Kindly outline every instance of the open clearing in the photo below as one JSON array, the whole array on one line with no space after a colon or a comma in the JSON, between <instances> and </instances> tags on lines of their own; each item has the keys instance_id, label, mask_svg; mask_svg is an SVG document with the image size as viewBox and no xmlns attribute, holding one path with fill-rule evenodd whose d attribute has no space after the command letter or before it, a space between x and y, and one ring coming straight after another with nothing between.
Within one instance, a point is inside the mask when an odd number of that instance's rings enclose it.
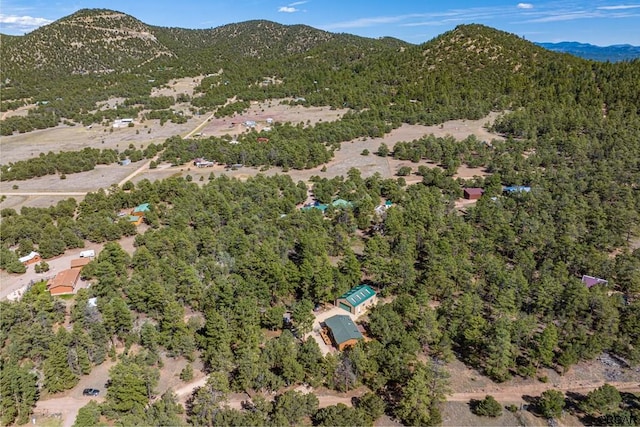
<instances>
[{"instance_id":1,"label":"open clearing","mask_svg":"<svg viewBox=\"0 0 640 427\"><path fill-rule=\"evenodd\" d=\"M195 116L183 124L166 123L161 127L158 120L138 122L131 128L113 128L101 125L94 125L90 128L81 126L65 126L2 137L0 144L3 164L36 157L41 153L80 150L85 147L125 150L131 144L140 149L151 143L161 144L169 137L176 135L188 136L197 132L207 136L237 135L248 130L242 123L249 120L256 122L256 129L260 130L268 125L268 121L310 124L337 120L348 110L333 110L328 107L307 107L284 104L278 99L259 103L252 103L250 109L241 115L218 119L212 116ZM171 176L191 174L197 183L202 175L205 181L212 172L216 175L223 174L242 179L261 173L258 168L240 168L234 171L224 169L223 165L217 165L213 168L192 169L188 166L169 167L165 164L154 170L149 170L144 160L127 166L99 165L92 171L68 175L66 180L61 180L58 175L51 175L24 181L0 182L0 194L7 196L0 207L18 209L22 206L47 207L69 197L82 200L81 194L120 183L129 176L134 183L144 179L157 180ZM450 135L459 140L473 134L481 140L502 139L497 135L491 134L484 127L501 114L493 112L484 118L479 120L454 120L436 126L404 125L381 138L359 139L343 143L330 162L309 170L291 170L287 172L295 181L307 181L314 175L326 177L343 176L353 167L359 169L365 178L379 172L383 178L393 177L401 166L409 166L415 172L420 165L438 167L425 160L415 163L370 155L366 156L360 155L365 148L372 154L383 142L391 148L399 141L410 141L431 134L440 137ZM190 78L174 82L178 88L175 93L189 93L199 80ZM483 169L470 169L462 166L455 177L467 178L485 175ZM281 168L270 168L264 175L283 174ZM405 178L408 183L420 182L420 176L412 175ZM174 87L159 89L160 93L173 93ZM326 172L321 172L322 166L326 166Z\"/></svg>"}]
</instances>

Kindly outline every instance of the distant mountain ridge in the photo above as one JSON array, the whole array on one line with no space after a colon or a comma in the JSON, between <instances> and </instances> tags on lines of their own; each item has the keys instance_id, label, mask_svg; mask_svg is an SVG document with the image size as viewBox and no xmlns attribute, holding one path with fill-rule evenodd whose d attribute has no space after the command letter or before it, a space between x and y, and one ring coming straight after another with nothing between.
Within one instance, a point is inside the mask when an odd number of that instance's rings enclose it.
<instances>
[{"instance_id":1,"label":"distant mountain ridge","mask_svg":"<svg viewBox=\"0 0 640 427\"><path fill-rule=\"evenodd\" d=\"M606 46L598 46L586 43L574 42L560 42L558 43L536 43L537 45L549 50L556 52L566 53L586 59L602 61L616 62L640 58L640 46L636 46L625 44Z\"/></svg>"},{"instance_id":2,"label":"distant mountain ridge","mask_svg":"<svg viewBox=\"0 0 640 427\"><path fill-rule=\"evenodd\" d=\"M152 67L174 66L176 61L186 58L200 57L204 60L235 60L239 58L270 59L306 52L320 46L336 45L362 52L372 50L398 49L411 44L392 38L373 39L346 34L331 33L303 25L286 25L263 20L256 20L230 24L210 29L190 29L150 26L124 13L106 9L83 9L23 36L1 36L0 50L6 74L31 72L53 74L100 74L116 72L134 72L149 63Z\"/></svg>"}]
</instances>

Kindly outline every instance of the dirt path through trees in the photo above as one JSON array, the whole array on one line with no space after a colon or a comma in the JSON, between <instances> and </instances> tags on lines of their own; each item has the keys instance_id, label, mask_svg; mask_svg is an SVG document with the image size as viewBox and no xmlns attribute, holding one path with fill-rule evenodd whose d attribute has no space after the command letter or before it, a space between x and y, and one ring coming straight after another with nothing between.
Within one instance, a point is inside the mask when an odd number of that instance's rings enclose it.
<instances>
[{"instance_id":1,"label":"dirt path through trees","mask_svg":"<svg viewBox=\"0 0 640 427\"><path fill-rule=\"evenodd\" d=\"M606 381L599 382L592 382L588 385L582 385L578 383L570 383L564 386L556 387L552 384L548 383L541 383L538 385L514 386L508 387L500 387L496 390L489 390L478 392L464 392L454 393L447 397L447 401L469 402L472 399L482 400L486 395L491 395L498 401L502 403L525 403L524 396L538 396L546 390L553 389L567 393L568 391L585 394L603 385ZM640 392L640 384L637 382L606 382L615 387L620 391L637 393Z\"/></svg>"}]
</instances>

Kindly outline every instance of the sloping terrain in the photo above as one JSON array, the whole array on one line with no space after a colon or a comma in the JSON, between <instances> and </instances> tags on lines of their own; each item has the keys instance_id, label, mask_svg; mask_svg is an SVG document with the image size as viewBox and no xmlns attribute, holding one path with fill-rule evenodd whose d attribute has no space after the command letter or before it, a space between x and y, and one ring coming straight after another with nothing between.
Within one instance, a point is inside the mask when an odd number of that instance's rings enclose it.
<instances>
[{"instance_id":1,"label":"sloping terrain","mask_svg":"<svg viewBox=\"0 0 640 427\"><path fill-rule=\"evenodd\" d=\"M138 20L123 13L107 10L82 10L78 12L32 32L8 44L2 52L3 62L8 66L6 72L10 74L15 73L19 70L34 70L49 73L69 72L75 74L98 73L106 73L131 69L162 56L170 57L175 55L159 42L149 27Z\"/></svg>"}]
</instances>

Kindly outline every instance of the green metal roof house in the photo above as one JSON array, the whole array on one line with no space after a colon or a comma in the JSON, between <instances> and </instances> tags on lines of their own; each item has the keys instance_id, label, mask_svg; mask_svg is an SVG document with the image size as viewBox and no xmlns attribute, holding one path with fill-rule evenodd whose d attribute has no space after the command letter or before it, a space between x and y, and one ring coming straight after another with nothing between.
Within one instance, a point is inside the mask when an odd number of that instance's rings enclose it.
<instances>
[{"instance_id":1,"label":"green metal roof house","mask_svg":"<svg viewBox=\"0 0 640 427\"><path fill-rule=\"evenodd\" d=\"M342 199L337 199L331 203L332 206L338 208L349 208L353 207L353 203L349 201Z\"/></svg>"},{"instance_id":2,"label":"green metal roof house","mask_svg":"<svg viewBox=\"0 0 640 427\"><path fill-rule=\"evenodd\" d=\"M140 215L144 215L145 212L149 212L150 210L150 204L148 203L143 203L134 208L133 213L133 215L139 214Z\"/></svg>"},{"instance_id":3,"label":"green metal roof house","mask_svg":"<svg viewBox=\"0 0 640 427\"><path fill-rule=\"evenodd\" d=\"M336 301L336 305L353 314L360 315L370 307L377 303L377 296L375 291L370 286L362 284L353 288L341 296Z\"/></svg>"},{"instance_id":4,"label":"green metal roof house","mask_svg":"<svg viewBox=\"0 0 640 427\"><path fill-rule=\"evenodd\" d=\"M335 346L341 351L346 347L355 345L359 339L363 339L362 335L355 324L348 315L335 315L325 320L325 324L329 330L330 334Z\"/></svg>"},{"instance_id":5,"label":"green metal roof house","mask_svg":"<svg viewBox=\"0 0 640 427\"><path fill-rule=\"evenodd\" d=\"M325 204L321 204L317 203L309 206L305 206L299 209L302 211L309 211L313 209L316 209L321 211L324 213L328 207L329 206Z\"/></svg>"}]
</instances>

